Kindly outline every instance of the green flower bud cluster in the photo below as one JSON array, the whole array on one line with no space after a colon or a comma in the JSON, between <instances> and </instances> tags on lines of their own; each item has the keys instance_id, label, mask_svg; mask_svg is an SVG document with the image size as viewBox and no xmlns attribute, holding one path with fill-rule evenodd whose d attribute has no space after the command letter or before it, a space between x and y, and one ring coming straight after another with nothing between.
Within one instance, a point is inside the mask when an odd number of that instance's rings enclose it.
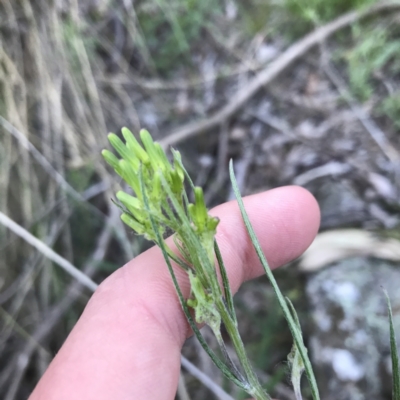
<instances>
[{"instance_id":1,"label":"green flower bud cluster","mask_svg":"<svg viewBox=\"0 0 400 400\"><path fill-rule=\"evenodd\" d=\"M122 133L125 143L116 134L110 133L108 137L110 142L122 159L118 159L110 150L103 150L102 154L105 159L132 189L134 196L119 190L116 196L122 205L124 211L120 218L138 234L143 235L150 240L156 241L156 236L151 224L144 202L144 195L143 190L145 190L151 214L159 225L162 235L167 227L181 235L182 218L171 205L171 193L176 202L185 210L185 216L190 222L192 228L200 238L213 264L213 250L214 238L219 220L209 215L205 204L203 192L200 187L194 187L195 204L190 204L187 200L184 184L186 172L182 164L180 152L172 150L173 159L172 164L168 159L161 145L153 140L149 132L143 128L140 132L141 145L129 129L122 127ZM144 187L141 186L140 173L142 174ZM184 237L177 238L184 244Z\"/></svg>"},{"instance_id":2,"label":"green flower bud cluster","mask_svg":"<svg viewBox=\"0 0 400 400\"><path fill-rule=\"evenodd\" d=\"M187 173L182 164L180 152L172 150L173 160L171 164L160 144L154 141L147 130L140 130L141 145L129 129L123 127L122 132L125 143L116 135L112 133L108 136L110 142L122 159L118 159L111 151L103 150L102 154L105 159L132 189L133 194L129 194L123 191L118 191L116 196L122 206L123 212L120 219L138 234L142 235L160 245L158 241L169 227L175 234L175 242L184 261L174 255L168 247L169 256L187 270L192 289L191 298L187 304L194 309L197 322L209 324L217 335L220 329L221 318L216 308L211 293L219 290L214 263L214 239L219 219L209 215L205 203L203 191L200 187L192 187L195 200L194 204L189 203L185 190L184 183ZM198 247L194 243L193 237L198 238L194 241L200 244L205 257L199 256ZM156 222L158 232L153 231L155 227L151 219Z\"/></svg>"},{"instance_id":3,"label":"green flower bud cluster","mask_svg":"<svg viewBox=\"0 0 400 400\"><path fill-rule=\"evenodd\" d=\"M122 133L126 144L116 135L111 132L108 137L111 144L123 159L118 159L113 153L107 150L103 150L102 154L105 159L132 189L136 197L121 191L116 194L117 198L124 207L124 212L120 218L137 233L143 235L150 240L155 240L155 236L148 216L145 210L143 194L139 176L141 170L143 177L144 187L152 215L159 222L164 232L166 224L168 225L163 208L166 204L167 196L162 184L162 178L166 181L177 198L182 196L184 188L184 172L181 166L181 160L179 152L175 151L173 166L168 160L164 151L159 143L154 142L148 131L144 129L140 131L140 137L143 147L139 143L130 130L122 127Z\"/></svg>"}]
</instances>

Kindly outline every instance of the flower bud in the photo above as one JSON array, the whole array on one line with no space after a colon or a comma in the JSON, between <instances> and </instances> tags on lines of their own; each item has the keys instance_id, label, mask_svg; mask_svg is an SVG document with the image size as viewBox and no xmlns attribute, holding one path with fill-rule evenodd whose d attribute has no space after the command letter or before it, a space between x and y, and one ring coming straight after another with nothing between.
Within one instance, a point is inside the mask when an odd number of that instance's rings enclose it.
<instances>
[{"instance_id":1,"label":"flower bud","mask_svg":"<svg viewBox=\"0 0 400 400\"><path fill-rule=\"evenodd\" d=\"M120 167L118 158L111 152L108 150L103 150L102 153L103 158L104 158L109 165L110 165L120 176L122 172Z\"/></svg>"},{"instance_id":2,"label":"flower bud","mask_svg":"<svg viewBox=\"0 0 400 400\"><path fill-rule=\"evenodd\" d=\"M154 145L153 139L148 131L144 129L143 128L140 132L140 134L141 140L146 150L152 167L155 172L158 168L158 153Z\"/></svg>"},{"instance_id":3,"label":"flower bud","mask_svg":"<svg viewBox=\"0 0 400 400\"><path fill-rule=\"evenodd\" d=\"M144 235L146 232L146 230L143 224L140 223L131 216L126 213L123 213L121 216L121 220L127 225L135 232L140 235Z\"/></svg>"},{"instance_id":4,"label":"flower bud","mask_svg":"<svg viewBox=\"0 0 400 400\"><path fill-rule=\"evenodd\" d=\"M170 174L171 186L172 191L179 196L182 194L183 188L183 182L177 170L171 170Z\"/></svg>"},{"instance_id":5,"label":"flower bud","mask_svg":"<svg viewBox=\"0 0 400 400\"><path fill-rule=\"evenodd\" d=\"M160 171L157 171L154 175L152 185L151 198L154 199L155 202L158 203L161 201L163 193L162 184L161 180Z\"/></svg>"},{"instance_id":6,"label":"flower bud","mask_svg":"<svg viewBox=\"0 0 400 400\"><path fill-rule=\"evenodd\" d=\"M207 211L204 200L203 190L199 187L195 187L194 191L195 197L195 204L189 204L189 211L191 215L194 224L199 231L202 232L207 229L207 222L208 216Z\"/></svg>"},{"instance_id":7,"label":"flower bud","mask_svg":"<svg viewBox=\"0 0 400 400\"><path fill-rule=\"evenodd\" d=\"M128 150L128 149L121 140L118 136L113 133L108 134L108 138L111 144L114 148L120 155L122 158L131 164L135 171L139 169L140 165L139 159L135 156L135 154Z\"/></svg>"},{"instance_id":8,"label":"flower bud","mask_svg":"<svg viewBox=\"0 0 400 400\"><path fill-rule=\"evenodd\" d=\"M127 144L128 149L132 151L139 159L143 164L149 164L150 160L148 155L145 150L141 147L139 143L129 129L125 127L123 127L121 131Z\"/></svg>"},{"instance_id":9,"label":"flower bud","mask_svg":"<svg viewBox=\"0 0 400 400\"><path fill-rule=\"evenodd\" d=\"M116 195L117 199L136 217L136 215L142 208L142 204L139 200L139 199L132 196L122 191L118 191Z\"/></svg>"},{"instance_id":10,"label":"flower bud","mask_svg":"<svg viewBox=\"0 0 400 400\"><path fill-rule=\"evenodd\" d=\"M121 175L123 178L134 191L136 195L140 198L142 199L139 179L137 174L132 167L130 163L123 159L119 161L119 166L121 171Z\"/></svg>"},{"instance_id":11,"label":"flower bud","mask_svg":"<svg viewBox=\"0 0 400 400\"><path fill-rule=\"evenodd\" d=\"M183 169L182 166L182 161L180 152L176 150L172 149L171 149L173 154L174 160L174 168L177 172L182 182L184 181L185 174Z\"/></svg>"},{"instance_id":12,"label":"flower bud","mask_svg":"<svg viewBox=\"0 0 400 400\"><path fill-rule=\"evenodd\" d=\"M169 174L172 169L169 161L162 147L159 143L155 142L154 147L157 153L157 163L159 167L163 172L166 176L167 180Z\"/></svg>"}]
</instances>

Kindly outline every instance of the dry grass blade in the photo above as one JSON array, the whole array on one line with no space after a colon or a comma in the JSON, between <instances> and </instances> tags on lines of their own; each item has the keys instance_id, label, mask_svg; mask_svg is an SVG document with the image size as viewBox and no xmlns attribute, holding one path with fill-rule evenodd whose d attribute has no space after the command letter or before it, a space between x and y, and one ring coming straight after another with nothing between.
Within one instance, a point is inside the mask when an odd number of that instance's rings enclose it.
<instances>
[{"instance_id":1,"label":"dry grass blade","mask_svg":"<svg viewBox=\"0 0 400 400\"><path fill-rule=\"evenodd\" d=\"M188 360L182 356L181 361L182 366L191 374L195 377L205 386L220 400L235 400L231 396L226 393L222 388L214 383L210 377L209 377L201 371L194 365Z\"/></svg>"},{"instance_id":2,"label":"dry grass blade","mask_svg":"<svg viewBox=\"0 0 400 400\"><path fill-rule=\"evenodd\" d=\"M399 162L400 158L400 154L399 153L386 137L385 134L366 111L358 104L351 94L350 90L346 86L339 74L331 63L327 61L324 66L325 72L334 84L342 97L346 100L355 116L356 116L374 141L390 161L394 163Z\"/></svg>"},{"instance_id":3,"label":"dry grass blade","mask_svg":"<svg viewBox=\"0 0 400 400\"><path fill-rule=\"evenodd\" d=\"M32 143L28 140L26 136L11 124L11 123L1 116L0 117L0 123L3 128L18 140L19 143L28 151L29 151L36 160L43 168L55 181L58 184L69 194L75 199L79 201L84 201L83 197L68 183L65 179L49 162Z\"/></svg>"},{"instance_id":4,"label":"dry grass blade","mask_svg":"<svg viewBox=\"0 0 400 400\"><path fill-rule=\"evenodd\" d=\"M97 288L97 284L94 282L78 269L67 260L55 252L41 241L28 232L28 231L16 223L0 211L0 223L8 228L42 253L47 257L57 264L62 268L69 274L82 284L93 291Z\"/></svg>"}]
</instances>

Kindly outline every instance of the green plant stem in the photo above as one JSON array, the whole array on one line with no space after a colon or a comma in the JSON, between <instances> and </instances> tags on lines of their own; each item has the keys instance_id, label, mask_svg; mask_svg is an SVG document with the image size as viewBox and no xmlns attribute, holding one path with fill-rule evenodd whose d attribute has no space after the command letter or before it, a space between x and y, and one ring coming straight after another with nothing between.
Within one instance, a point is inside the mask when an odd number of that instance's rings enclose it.
<instances>
[{"instance_id":1,"label":"green plant stem","mask_svg":"<svg viewBox=\"0 0 400 400\"><path fill-rule=\"evenodd\" d=\"M163 239L159 228L157 225L151 212L143 179L142 168L139 171L139 179L144 202L145 209L149 217L152 228L156 238L155 242L160 248L168 268L177 294L184 313L193 331L203 348L215 364L222 372L226 378L231 380L238 386L244 390L248 389L245 384L239 379L226 367L224 363L220 361L211 348L207 345L196 324L193 319L182 293L172 266L170 260L165 243Z\"/></svg>"},{"instance_id":2,"label":"green plant stem","mask_svg":"<svg viewBox=\"0 0 400 400\"><path fill-rule=\"evenodd\" d=\"M290 311L287 303L278 285L265 257L245 209L243 201L238 187L233 168L233 163L231 159L229 167L232 185L242 216L245 226L257 255L268 278L274 290L281 308L287 321L293 338L304 364L305 372L309 382L313 400L320 400L318 388L316 380L308 353L307 348L305 347L302 335Z\"/></svg>"},{"instance_id":3,"label":"green plant stem","mask_svg":"<svg viewBox=\"0 0 400 400\"><path fill-rule=\"evenodd\" d=\"M224 301L220 298L216 301L216 305L226 329L232 341L233 345L241 363L245 373L248 380L249 386L247 389L248 393L256 399L254 400L269 400L270 398L261 385L251 365L246 353L245 348L238 329L237 325L230 315L226 308Z\"/></svg>"}]
</instances>

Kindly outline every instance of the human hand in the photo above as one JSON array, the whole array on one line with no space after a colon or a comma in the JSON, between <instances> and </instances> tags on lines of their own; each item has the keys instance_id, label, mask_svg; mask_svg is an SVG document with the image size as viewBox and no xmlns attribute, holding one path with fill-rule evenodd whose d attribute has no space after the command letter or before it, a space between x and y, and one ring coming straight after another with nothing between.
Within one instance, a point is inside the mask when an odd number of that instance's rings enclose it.
<instances>
[{"instance_id":1,"label":"human hand","mask_svg":"<svg viewBox=\"0 0 400 400\"><path fill-rule=\"evenodd\" d=\"M180 369L180 353L182 345L191 332L181 308L167 268L160 250L154 247L136 258L115 272L101 284L92 297L79 320L33 392L29 400L124 399L169 400L175 397ZM284 187L244 198L247 212L271 267L275 268L297 257L310 245L318 230L320 217L317 202L307 191L298 187ZM210 213L221 219L217 232L217 238L225 263L233 292L237 291L241 283L264 273L249 240L236 202L230 202L213 209ZM176 274L184 295L189 297L190 287L186 274L176 266Z\"/></svg>"}]
</instances>

